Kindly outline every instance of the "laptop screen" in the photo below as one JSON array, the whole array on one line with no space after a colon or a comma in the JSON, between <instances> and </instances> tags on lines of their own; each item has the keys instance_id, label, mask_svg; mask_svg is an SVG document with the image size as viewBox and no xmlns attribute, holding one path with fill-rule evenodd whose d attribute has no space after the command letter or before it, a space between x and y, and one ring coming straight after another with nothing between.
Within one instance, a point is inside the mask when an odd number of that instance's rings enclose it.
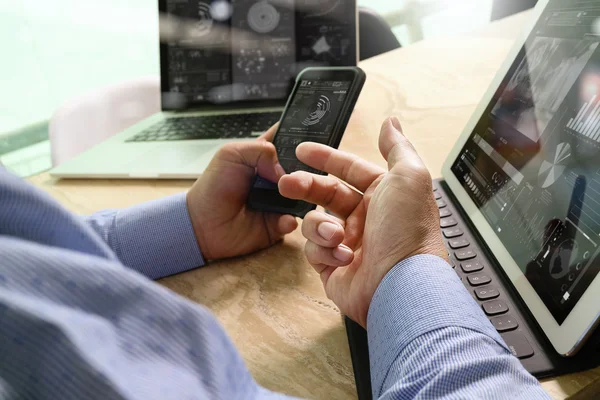
<instances>
[{"instance_id":1,"label":"laptop screen","mask_svg":"<svg viewBox=\"0 0 600 400\"><path fill-rule=\"evenodd\" d=\"M559 325L563 323L600 270L600 47L600 8L596 2L576 0L564 1L551 0L452 167L452 171L516 262Z\"/></svg>"},{"instance_id":2,"label":"laptop screen","mask_svg":"<svg viewBox=\"0 0 600 400\"><path fill-rule=\"evenodd\" d=\"M207 104L236 104L242 102L273 100L284 103L290 92L297 74L307 66L354 66L357 62L357 17L355 1L337 0L251 0L160 0L161 62L162 93L163 109L178 109Z\"/></svg>"}]
</instances>

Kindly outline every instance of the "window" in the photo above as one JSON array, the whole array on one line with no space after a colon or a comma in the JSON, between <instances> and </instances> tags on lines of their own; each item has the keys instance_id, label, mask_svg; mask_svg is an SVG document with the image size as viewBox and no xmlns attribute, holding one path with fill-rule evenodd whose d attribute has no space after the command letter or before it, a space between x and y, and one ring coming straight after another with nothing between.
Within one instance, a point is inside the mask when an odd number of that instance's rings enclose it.
<instances>
[{"instance_id":1,"label":"window","mask_svg":"<svg viewBox=\"0 0 600 400\"><path fill-rule=\"evenodd\" d=\"M2 81L0 96L0 161L19 175L30 175L50 167L49 145L47 141L47 124L57 107L69 100L90 90L109 84L144 75L158 74L158 14L156 1L140 0L49 0L41 2L37 0L1 0L0 5L0 35L3 52L0 74ZM34 149L23 151L28 145L35 145Z\"/></svg>"}]
</instances>

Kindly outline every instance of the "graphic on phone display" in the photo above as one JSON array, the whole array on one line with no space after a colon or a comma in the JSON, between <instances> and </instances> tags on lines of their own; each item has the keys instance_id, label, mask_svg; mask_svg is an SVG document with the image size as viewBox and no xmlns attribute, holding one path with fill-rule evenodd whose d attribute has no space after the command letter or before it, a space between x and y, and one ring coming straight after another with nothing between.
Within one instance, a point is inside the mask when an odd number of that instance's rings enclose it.
<instances>
[{"instance_id":1,"label":"graphic on phone display","mask_svg":"<svg viewBox=\"0 0 600 400\"><path fill-rule=\"evenodd\" d=\"M330 112L331 104L329 99L326 95L321 95L317 102L308 110L315 110L313 111L309 111L308 115L302 122L303 125L308 126L313 125L318 123Z\"/></svg>"},{"instance_id":2,"label":"graphic on phone display","mask_svg":"<svg viewBox=\"0 0 600 400\"><path fill-rule=\"evenodd\" d=\"M281 123L280 127L274 141L280 163L287 173L294 172L300 170L311 172L317 171L300 162L296 157L296 147L301 143L309 141L325 144L329 143L332 133L346 100L351 81L336 81L302 80ZM276 185L271 182L259 177L255 183L254 188L275 189Z\"/></svg>"}]
</instances>

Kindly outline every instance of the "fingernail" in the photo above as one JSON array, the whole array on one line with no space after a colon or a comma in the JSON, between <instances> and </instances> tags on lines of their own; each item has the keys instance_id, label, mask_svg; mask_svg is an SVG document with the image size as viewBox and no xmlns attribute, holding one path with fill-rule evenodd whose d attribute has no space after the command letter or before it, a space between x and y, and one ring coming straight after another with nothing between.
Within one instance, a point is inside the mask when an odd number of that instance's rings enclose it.
<instances>
[{"instance_id":1,"label":"fingernail","mask_svg":"<svg viewBox=\"0 0 600 400\"><path fill-rule=\"evenodd\" d=\"M400 121L397 117L393 116L390 119L392 124L396 129L397 130L401 133L402 133L402 129Z\"/></svg>"},{"instance_id":2,"label":"fingernail","mask_svg":"<svg viewBox=\"0 0 600 400\"><path fill-rule=\"evenodd\" d=\"M281 177L285 175L286 173L282 166L278 163L275 166L275 170L278 175L278 177Z\"/></svg>"},{"instance_id":3,"label":"fingernail","mask_svg":"<svg viewBox=\"0 0 600 400\"><path fill-rule=\"evenodd\" d=\"M318 225L318 226L317 230L319 234L323 239L327 240L331 240L339 228L339 225L333 223L327 222L323 222Z\"/></svg>"},{"instance_id":4,"label":"fingernail","mask_svg":"<svg viewBox=\"0 0 600 400\"><path fill-rule=\"evenodd\" d=\"M348 247L344 245L339 245L338 247L334 249L332 253L334 257L338 260L342 262L347 262L351 260L353 256L353 251Z\"/></svg>"}]
</instances>

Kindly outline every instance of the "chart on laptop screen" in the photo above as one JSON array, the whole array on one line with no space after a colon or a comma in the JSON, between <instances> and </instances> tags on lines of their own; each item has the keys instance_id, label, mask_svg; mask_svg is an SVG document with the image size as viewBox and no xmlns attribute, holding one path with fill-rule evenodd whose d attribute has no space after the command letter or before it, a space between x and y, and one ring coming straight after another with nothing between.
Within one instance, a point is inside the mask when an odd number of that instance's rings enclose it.
<instances>
[{"instance_id":1,"label":"chart on laptop screen","mask_svg":"<svg viewBox=\"0 0 600 400\"><path fill-rule=\"evenodd\" d=\"M585 1L551 1L501 85L451 169L487 220L558 323L562 324L600 269L600 7L597 2Z\"/></svg>"},{"instance_id":2,"label":"chart on laptop screen","mask_svg":"<svg viewBox=\"0 0 600 400\"><path fill-rule=\"evenodd\" d=\"M161 66L168 69L167 87L162 90L184 96L187 102L222 103L263 99L278 100L287 98L297 74L306 67L318 65L337 66L351 66L356 64L356 15L355 2L336 0L317 1L311 0L294 1L240 0L166 0L166 14L179 18L180 36L178 40L170 41L160 53L169 60L165 63L161 61Z\"/></svg>"}]
</instances>

